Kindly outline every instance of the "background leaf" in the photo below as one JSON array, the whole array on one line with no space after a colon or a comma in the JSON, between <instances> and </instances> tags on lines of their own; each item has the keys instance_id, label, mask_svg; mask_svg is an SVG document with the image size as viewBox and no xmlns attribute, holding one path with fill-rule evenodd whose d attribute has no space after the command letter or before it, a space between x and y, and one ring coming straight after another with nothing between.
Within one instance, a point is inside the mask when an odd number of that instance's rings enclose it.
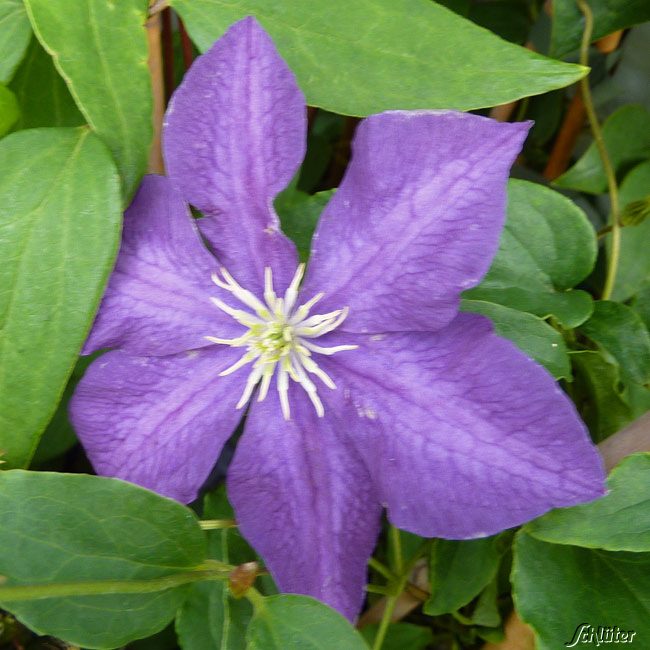
<instances>
[{"instance_id":1,"label":"background leaf","mask_svg":"<svg viewBox=\"0 0 650 650\"><path fill-rule=\"evenodd\" d=\"M64 81L55 68L51 57L34 37L31 41L24 58L16 72L10 86L17 98L22 112L15 128L20 129L49 126L79 126L85 124L86 120L78 109Z\"/></svg>"},{"instance_id":2,"label":"background leaf","mask_svg":"<svg viewBox=\"0 0 650 650\"><path fill-rule=\"evenodd\" d=\"M53 413L89 328L117 249L121 221L119 187L114 165L106 148L87 128L30 130L12 134L0 142L0 259L0 331L0 447L9 466L22 467L29 462L42 431Z\"/></svg>"},{"instance_id":3,"label":"background leaf","mask_svg":"<svg viewBox=\"0 0 650 650\"><path fill-rule=\"evenodd\" d=\"M93 129L105 142L113 154L123 181L124 194L128 197L132 194L146 168L153 133L151 85L147 63L148 51L144 24L146 20L146 3L141 0L121 0L119 5L113 1L99 0L25 0L34 30L46 50L54 56L55 64L66 81L80 109Z\"/></svg>"},{"instance_id":4,"label":"background leaf","mask_svg":"<svg viewBox=\"0 0 650 650\"><path fill-rule=\"evenodd\" d=\"M603 124L603 136L612 165L618 174L635 164L650 157L650 113L644 107L636 105L627 105L614 112ZM553 181L555 186L596 194L607 192L607 180L596 145L592 142L584 154L569 170Z\"/></svg>"},{"instance_id":5,"label":"background leaf","mask_svg":"<svg viewBox=\"0 0 650 650\"><path fill-rule=\"evenodd\" d=\"M645 0L589 0L589 4L594 16L593 41L613 32L650 19L650 4ZM551 54L557 58L579 48L584 26L584 18L575 0L553 0L553 24L551 44Z\"/></svg>"},{"instance_id":6,"label":"background leaf","mask_svg":"<svg viewBox=\"0 0 650 650\"><path fill-rule=\"evenodd\" d=\"M286 0L281 3L270 3L265 0L174 0L173 6L179 13L200 50L205 51L231 24L247 15L255 15L272 37L279 50L297 76L309 104L344 114L365 115L389 109L440 108L466 110L503 103L568 85L585 74L582 68L549 59L504 41L430 0L331 0L325 3L307 3L302 0Z\"/></svg>"},{"instance_id":7,"label":"background leaf","mask_svg":"<svg viewBox=\"0 0 650 650\"><path fill-rule=\"evenodd\" d=\"M0 518L3 524L0 530L0 573L9 579L2 587L25 584L36 585L80 581L117 580L143 580L185 572L198 566L205 558L205 537L193 513L182 505L136 486L119 480L89 476L15 470L0 473ZM133 639L149 635L163 628L171 619L187 594L184 586L151 593L54 598L20 602L3 600L1 604L33 629L90 648L117 647Z\"/></svg>"},{"instance_id":8,"label":"background leaf","mask_svg":"<svg viewBox=\"0 0 650 650\"><path fill-rule=\"evenodd\" d=\"M479 286L463 293L464 298L496 303L542 317L553 316L567 327L574 327L587 319L593 308L591 297L585 292L570 289L590 273L596 259L596 240L593 228L582 211L567 198L541 185L519 180L510 180L508 187L508 200L507 219L501 238L499 249L487 274Z\"/></svg>"},{"instance_id":9,"label":"background leaf","mask_svg":"<svg viewBox=\"0 0 650 650\"><path fill-rule=\"evenodd\" d=\"M617 626L623 631L636 631L633 644L643 649L650 644L650 553L617 553L556 544L548 544L520 532L517 537L513 575L514 596L516 608L523 620L531 625L536 633L538 650L557 650L571 642L576 628L583 624L590 624L597 630L598 626Z\"/></svg>"},{"instance_id":10,"label":"background leaf","mask_svg":"<svg viewBox=\"0 0 650 650\"><path fill-rule=\"evenodd\" d=\"M263 598L255 607L255 612L247 633L247 650L318 650L367 650L368 647L361 636L347 620L337 612L326 605L310 597L297 595L279 595Z\"/></svg>"},{"instance_id":11,"label":"background leaf","mask_svg":"<svg viewBox=\"0 0 650 650\"><path fill-rule=\"evenodd\" d=\"M0 84L0 137L4 136L18 119L19 117L19 113L18 104L14 93L4 86Z\"/></svg>"},{"instance_id":12,"label":"background leaf","mask_svg":"<svg viewBox=\"0 0 650 650\"><path fill-rule=\"evenodd\" d=\"M650 454L637 454L626 458L612 471L608 479L608 487L610 491L607 495L590 503L573 507L554 510L526 525L525 529L527 533L544 541L614 551L650 552Z\"/></svg>"},{"instance_id":13,"label":"background leaf","mask_svg":"<svg viewBox=\"0 0 650 650\"><path fill-rule=\"evenodd\" d=\"M625 305L611 301L597 301L594 306L594 311L591 317L580 327L581 331L616 360L620 367L622 375L640 384L650 383L650 336L641 318L630 308Z\"/></svg>"},{"instance_id":14,"label":"background leaf","mask_svg":"<svg viewBox=\"0 0 650 650\"><path fill-rule=\"evenodd\" d=\"M28 44L32 30L22 0L0 0L0 83L5 83L11 79L14 71L24 54Z\"/></svg>"},{"instance_id":15,"label":"background leaf","mask_svg":"<svg viewBox=\"0 0 650 650\"><path fill-rule=\"evenodd\" d=\"M432 632L429 628L409 623L400 622L389 625L386 635L381 646L382 650L425 650L431 647L434 641L434 637ZM374 640L379 626L375 624L366 626L361 629L361 633L366 641L370 647Z\"/></svg>"}]
</instances>

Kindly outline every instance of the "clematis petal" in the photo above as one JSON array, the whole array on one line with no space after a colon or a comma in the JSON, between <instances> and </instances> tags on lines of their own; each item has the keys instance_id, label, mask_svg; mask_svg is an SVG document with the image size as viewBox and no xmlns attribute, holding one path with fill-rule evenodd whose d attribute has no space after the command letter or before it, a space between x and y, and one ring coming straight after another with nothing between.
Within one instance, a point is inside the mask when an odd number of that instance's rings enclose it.
<instances>
[{"instance_id":1,"label":"clematis petal","mask_svg":"<svg viewBox=\"0 0 650 650\"><path fill-rule=\"evenodd\" d=\"M312 245L312 255L305 284L305 296L324 291L323 309L348 305L351 313L341 329L358 332L436 330L451 321L457 311L460 292L479 283L495 254L505 217L507 174L526 136L530 123L503 123L469 114L446 111L395 111L371 116L359 124L353 146L353 155L344 180L322 215Z\"/></svg>"},{"instance_id":2,"label":"clematis petal","mask_svg":"<svg viewBox=\"0 0 650 650\"><path fill-rule=\"evenodd\" d=\"M290 391L291 421L284 420L276 391L271 391L265 401L253 404L244 433L238 444L228 475L228 492L242 533L261 555L282 591L310 595L324 601L352 620L357 615L363 603L367 561L373 550L379 530L381 509L366 468L356 452L327 417L319 419L303 390L291 381Z\"/></svg>"},{"instance_id":3,"label":"clematis petal","mask_svg":"<svg viewBox=\"0 0 650 650\"><path fill-rule=\"evenodd\" d=\"M197 59L174 94L166 115L163 141L168 174L188 201L207 215L200 223L200 227L221 262L242 285L255 290L262 290L264 266L272 267L277 287L286 288L295 270L297 258L294 245L280 232L278 219L272 207L273 198L288 184L303 158L305 149L306 117L305 99L298 87L293 74L279 55L269 36L253 18L249 17L237 23L204 54Z\"/></svg>"},{"instance_id":4,"label":"clematis petal","mask_svg":"<svg viewBox=\"0 0 650 650\"><path fill-rule=\"evenodd\" d=\"M216 462L222 447L232 433L241 417L235 406L247 377L241 375L218 377L219 372L234 362L239 353L231 348L210 347L165 357L135 357L120 350L107 353L93 362L79 384L70 405L71 421L97 473L130 481L185 503L192 501Z\"/></svg>"},{"instance_id":5,"label":"clematis petal","mask_svg":"<svg viewBox=\"0 0 650 650\"><path fill-rule=\"evenodd\" d=\"M84 349L86 354L105 347L119 347L135 354L164 355L211 344L204 337L208 335L227 337L237 335L241 329L233 326L233 321L211 303L210 296L220 296L222 291L211 282L211 273L218 269L218 263L203 245L185 204L166 178L159 176L146 176L125 215L122 243L115 267L96 319Z\"/></svg>"},{"instance_id":6,"label":"clematis petal","mask_svg":"<svg viewBox=\"0 0 650 650\"><path fill-rule=\"evenodd\" d=\"M358 336L359 351L326 359L322 364L342 389L325 395L328 401L339 400L333 408L346 415L350 440L357 446L372 471L382 503L387 506L389 519L397 526L426 537L465 538L485 536L522 523L556 507L572 506L604 495L604 473L601 459L572 405L547 372L509 343L494 334L488 321L477 315L460 314L449 326L435 333L399 333L370 337Z\"/></svg>"}]
</instances>

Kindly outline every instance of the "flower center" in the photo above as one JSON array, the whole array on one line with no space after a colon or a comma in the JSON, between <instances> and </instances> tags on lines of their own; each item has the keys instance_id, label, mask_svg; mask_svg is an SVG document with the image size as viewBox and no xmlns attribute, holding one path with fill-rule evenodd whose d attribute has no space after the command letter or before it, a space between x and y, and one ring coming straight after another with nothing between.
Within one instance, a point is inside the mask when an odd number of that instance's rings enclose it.
<instances>
[{"instance_id":1,"label":"flower center","mask_svg":"<svg viewBox=\"0 0 650 650\"><path fill-rule=\"evenodd\" d=\"M330 389L336 388L332 379L321 369L313 358L313 354L332 355L341 351L357 349L357 345L342 345L331 347L323 347L315 344L313 340L337 328L347 317L348 307L320 315L309 315L312 308L325 295L321 293L295 308L300 283L304 273L304 264L300 264L283 297L277 297L273 287L272 269L265 267L265 284L263 301L247 290L241 287L224 268L220 269L221 277L216 273L212 275L212 281L221 288L229 292L248 309L235 309L215 297L210 298L215 305L249 330L241 336L233 339L225 339L209 336L204 337L213 343L246 348L244 355L234 364L218 375L225 376L250 363L252 367L245 388L236 408L240 409L248 402L256 386L260 384L258 402L265 399L277 367L276 383L284 419L290 419L290 409L288 397L289 378L299 383L307 393L319 417L324 416L324 408L310 375L315 376Z\"/></svg>"}]
</instances>

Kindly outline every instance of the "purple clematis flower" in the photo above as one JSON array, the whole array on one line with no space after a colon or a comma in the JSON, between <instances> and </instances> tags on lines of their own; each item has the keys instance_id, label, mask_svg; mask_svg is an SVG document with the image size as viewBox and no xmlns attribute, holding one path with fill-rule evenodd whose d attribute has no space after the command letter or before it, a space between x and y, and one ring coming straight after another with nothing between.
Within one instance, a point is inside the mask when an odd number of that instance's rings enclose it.
<instances>
[{"instance_id":1,"label":"purple clematis flower","mask_svg":"<svg viewBox=\"0 0 650 650\"><path fill-rule=\"evenodd\" d=\"M359 125L348 173L319 221L308 268L299 265L295 247L280 231L272 200L298 170L305 148L305 101L293 76L260 26L251 17L234 25L188 72L168 111L163 139L169 177L147 176L126 214L122 248L85 352L115 347L93 363L77 389L71 408L72 420L97 472L132 481L186 503L194 499L248 404L246 426L228 473L228 492L243 534L261 554L282 591L315 595L353 619L363 603L367 561L375 545L383 507L394 525L426 537L469 538L488 535L531 519L553 507L577 504L603 495L603 464L572 405L547 372L494 332L484 317L458 313L460 291L478 284L493 259L504 220L507 175L530 124L507 124L451 111L393 111L371 116ZM185 202L200 208L205 218L194 221Z\"/></svg>"}]
</instances>

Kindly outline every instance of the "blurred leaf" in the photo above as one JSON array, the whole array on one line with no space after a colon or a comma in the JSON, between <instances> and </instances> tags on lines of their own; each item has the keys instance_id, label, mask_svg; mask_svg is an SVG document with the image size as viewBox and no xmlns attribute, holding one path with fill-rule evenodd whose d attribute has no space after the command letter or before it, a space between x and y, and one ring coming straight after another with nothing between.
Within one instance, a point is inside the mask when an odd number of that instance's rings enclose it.
<instances>
[{"instance_id":1,"label":"blurred leaf","mask_svg":"<svg viewBox=\"0 0 650 650\"><path fill-rule=\"evenodd\" d=\"M536 633L538 650L559 650L572 642L576 631L584 625L592 626L596 632L599 626L617 626L624 631L635 631L633 646L645 647L650 636L650 553L617 553L557 544L548 544L520 532L517 536L513 573L514 599L517 610L523 620L531 625Z\"/></svg>"},{"instance_id":2,"label":"blurred leaf","mask_svg":"<svg viewBox=\"0 0 650 650\"><path fill-rule=\"evenodd\" d=\"M556 509L526 525L525 532L547 542L565 544L590 548L598 548L610 551L650 551L650 454L637 454L625 458L610 474L608 480L609 494L590 503L569 508Z\"/></svg>"},{"instance_id":3,"label":"blurred leaf","mask_svg":"<svg viewBox=\"0 0 650 650\"><path fill-rule=\"evenodd\" d=\"M197 567L205 558L205 537L192 512L181 504L134 485L118 480L91 476L15 470L0 472L0 548L0 573L8 578L0 588L2 607L8 609L33 630L41 634L51 634L77 645L92 648L118 647L133 639L150 635L161 629L171 620L187 593L187 587L168 585L150 593L131 593L119 592L109 595L72 596L26 601L12 600L6 596L9 587L20 585L47 585L81 582L86 584L98 581L130 581L179 576Z\"/></svg>"},{"instance_id":4,"label":"blurred leaf","mask_svg":"<svg viewBox=\"0 0 650 650\"><path fill-rule=\"evenodd\" d=\"M85 119L78 109L64 81L55 68L51 57L43 48L36 38L32 38L24 58L16 72L10 86L16 95L21 109L21 114L15 128L20 129L49 126L79 126L85 123Z\"/></svg>"},{"instance_id":5,"label":"blurred leaf","mask_svg":"<svg viewBox=\"0 0 650 650\"><path fill-rule=\"evenodd\" d=\"M650 194L642 199L628 203L625 206L622 212L620 219L621 226L626 227L634 227L643 223L650 215Z\"/></svg>"},{"instance_id":6,"label":"blurred leaf","mask_svg":"<svg viewBox=\"0 0 650 650\"><path fill-rule=\"evenodd\" d=\"M10 80L16 68L23 56L28 44L32 30L22 0L0 0L0 83L5 83Z\"/></svg>"},{"instance_id":7,"label":"blurred leaf","mask_svg":"<svg viewBox=\"0 0 650 650\"><path fill-rule=\"evenodd\" d=\"M322 650L369 650L364 640L347 619L328 606L310 597L297 595L280 595L262 598L255 605L255 611L247 632L247 650Z\"/></svg>"},{"instance_id":8,"label":"blurred leaf","mask_svg":"<svg viewBox=\"0 0 650 650\"><path fill-rule=\"evenodd\" d=\"M424 650L432 645L434 641L433 631L430 628L403 622L390 624L382 645L382 650ZM365 626L361 629L361 633L368 644L368 646L372 646L380 625L374 624Z\"/></svg>"},{"instance_id":9,"label":"blurred leaf","mask_svg":"<svg viewBox=\"0 0 650 650\"><path fill-rule=\"evenodd\" d=\"M577 381L573 386L581 393L574 396L582 416L597 443L611 434L621 429L635 418L635 410L630 406L628 391L620 379L620 374L618 365L608 362L600 352L590 351L570 352Z\"/></svg>"},{"instance_id":10,"label":"blurred leaf","mask_svg":"<svg viewBox=\"0 0 650 650\"><path fill-rule=\"evenodd\" d=\"M118 247L121 218L118 180L114 165L106 148L87 128L73 129L45 129L16 132L0 141L0 260L0 331L0 446L10 467L20 467L28 464L42 431L53 414L91 323Z\"/></svg>"},{"instance_id":11,"label":"blurred leaf","mask_svg":"<svg viewBox=\"0 0 650 650\"><path fill-rule=\"evenodd\" d=\"M644 322L647 328L650 330L650 285L638 293L635 297L632 306L635 311L641 318Z\"/></svg>"},{"instance_id":12,"label":"blurred leaf","mask_svg":"<svg viewBox=\"0 0 650 650\"><path fill-rule=\"evenodd\" d=\"M650 157L650 113L644 107L636 105L626 105L615 112L603 123L603 136L611 162L617 174L636 163ZM607 192L607 180L596 145L593 141L581 158L565 173L553 181L555 186L596 194Z\"/></svg>"},{"instance_id":13,"label":"blurred leaf","mask_svg":"<svg viewBox=\"0 0 650 650\"><path fill-rule=\"evenodd\" d=\"M621 240L619 264L612 296L614 300L621 301L626 300L650 283L650 256L648 252L650 240L650 220L646 220L633 228L628 227L621 230ZM623 207L636 200L645 199L650 189L650 161L646 161L631 170L622 183L620 189L620 203ZM611 237L607 236L607 246L611 248Z\"/></svg>"},{"instance_id":14,"label":"blurred leaf","mask_svg":"<svg viewBox=\"0 0 650 650\"><path fill-rule=\"evenodd\" d=\"M557 379L563 378L571 380L571 368L566 346L562 335L542 319L534 315L494 303L474 300L463 300L461 304L461 310L482 314L492 320L497 334L512 341L527 355L542 365Z\"/></svg>"},{"instance_id":15,"label":"blurred leaf","mask_svg":"<svg viewBox=\"0 0 650 650\"><path fill-rule=\"evenodd\" d=\"M489 30L504 39L522 45L526 42L531 26L530 14L528 6L519 0L489 0L471 4L468 17L473 22Z\"/></svg>"},{"instance_id":16,"label":"blurred leaf","mask_svg":"<svg viewBox=\"0 0 650 650\"><path fill-rule=\"evenodd\" d=\"M176 630L182 650L212 650L217 647L231 650L243 650L246 646L245 634L252 614L251 604L245 599L235 599L230 595L226 582L214 581L207 583L199 583L192 585L187 599L178 613L176 621ZM208 557L230 564L241 564L255 559L255 554L242 537L237 528L226 528L208 532ZM205 496L203 517L207 519L233 519L234 515L223 486L218 490Z\"/></svg>"},{"instance_id":17,"label":"blurred leaf","mask_svg":"<svg viewBox=\"0 0 650 650\"><path fill-rule=\"evenodd\" d=\"M147 61L148 49L145 27L147 3L140 0L121 0L118 7L115 3L102 0L24 0L35 32L46 50L53 55L55 64L68 85L79 107L91 127L105 142L113 154L123 181L124 195L130 198L146 168L153 133L151 84Z\"/></svg>"},{"instance_id":18,"label":"blurred leaf","mask_svg":"<svg viewBox=\"0 0 650 650\"><path fill-rule=\"evenodd\" d=\"M430 573L431 595L422 608L425 613L432 616L454 612L466 605L478 595L496 577L503 550L502 539L499 535L485 538L458 541L439 539L433 541L430 559Z\"/></svg>"},{"instance_id":19,"label":"blurred leaf","mask_svg":"<svg viewBox=\"0 0 650 650\"><path fill-rule=\"evenodd\" d=\"M568 85L585 75L586 69L549 59L504 41L430 0L333 0L323 3L307 3L302 0L287 0L281 3L270 3L266 0L173 0L173 6L179 12L199 50L204 51L234 22L248 15L255 15L274 40L280 52L296 75L309 104L344 114L363 116L389 109L437 108L467 110L500 104Z\"/></svg>"},{"instance_id":20,"label":"blurred leaf","mask_svg":"<svg viewBox=\"0 0 650 650\"><path fill-rule=\"evenodd\" d=\"M609 301L597 301L594 306L594 311L591 317L580 327L581 331L616 360L620 367L622 375L640 384L650 383L650 336L641 318L629 307L620 303Z\"/></svg>"},{"instance_id":21,"label":"blurred leaf","mask_svg":"<svg viewBox=\"0 0 650 650\"><path fill-rule=\"evenodd\" d=\"M13 92L1 84L0 85L0 138L5 135L19 118L19 110L16 98Z\"/></svg>"},{"instance_id":22,"label":"blurred leaf","mask_svg":"<svg viewBox=\"0 0 650 650\"><path fill-rule=\"evenodd\" d=\"M572 201L550 189L538 184L512 179L508 186L508 206L506 223L501 238L499 249L487 274L479 286L463 293L465 298L496 303L542 317L553 316L567 327L574 327L587 320L593 308L591 297L584 291L569 290L592 271L596 255L596 238L592 227L584 214Z\"/></svg>"},{"instance_id":23,"label":"blurred leaf","mask_svg":"<svg viewBox=\"0 0 650 650\"><path fill-rule=\"evenodd\" d=\"M650 20L650 4L645 0L589 0L589 4L594 16L594 25L592 37L592 42L617 30ZM553 26L551 44L551 52L552 56L559 58L574 50L579 49L584 27L584 18L575 0L553 0Z\"/></svg>"},{"instance_id":24,"label":"blurred leaf","mask_svg":"<svg viewBox=\"0 0 650 650\"><path fill-rule=\"evenodd\" d=\"M296 245L301 261L306 262L309 256L312 237L321 213L333 194L335 190L329 190L310 195L293 188L289 188L278 195L275 201L275 207L280 218L282 230Z\"/></svg>"}]
</instances>

